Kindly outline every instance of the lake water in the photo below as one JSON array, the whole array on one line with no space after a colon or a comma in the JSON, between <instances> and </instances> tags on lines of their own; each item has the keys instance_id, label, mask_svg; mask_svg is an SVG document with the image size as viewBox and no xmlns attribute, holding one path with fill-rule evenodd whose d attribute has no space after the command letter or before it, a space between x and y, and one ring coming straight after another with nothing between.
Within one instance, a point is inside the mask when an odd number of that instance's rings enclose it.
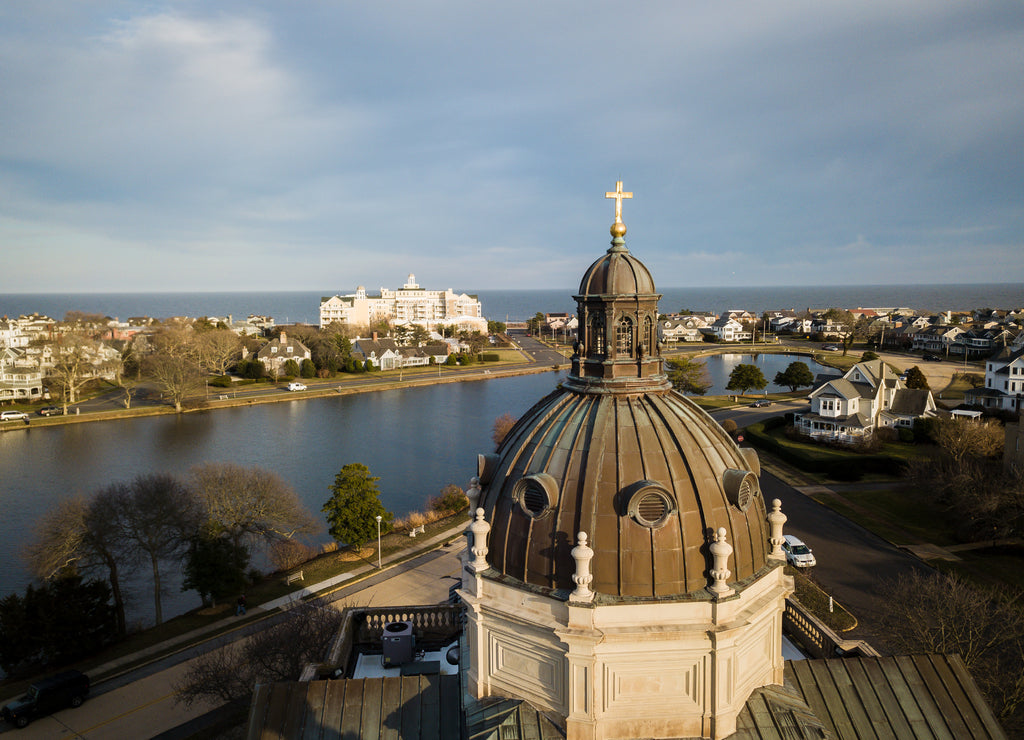
<instances>
[{"instance_id":1,"label":"lake water","mask_svg":"<svg viewBox=\"0 0 1024 740\"><path fill-rule=\"evenodd\" d=\"M192 466L206 462L231 462L245 466L257 465L276 472L295 489L301 500L318 518L336 473L347 463L365 463L379 480L382 503L398 516L424 508L427 500L451 482L465 489L476 470L476 454L492 450L490 435L494 419L507 412L517 417L557 386L564 374L550 373L235 408L189 414L23 429L0 433L0 498L4 514L0 521L0 595L23 591L31 579L19 556L40 516L65 498L89 494L111 482L126 481L142 473L165 472L184 476ZM723 393L731 369L741 362L755 362L769 380L795 357L762 353L756 356L729 354L705 358L717 393ZM179 577L173 573L163 610L169 616L198 605L196 594L178 592ZM146 583L135 584L131 616L145 623L153 617ZM316 541L329 540L325 532Z\"/></svg>"}]
</instances>

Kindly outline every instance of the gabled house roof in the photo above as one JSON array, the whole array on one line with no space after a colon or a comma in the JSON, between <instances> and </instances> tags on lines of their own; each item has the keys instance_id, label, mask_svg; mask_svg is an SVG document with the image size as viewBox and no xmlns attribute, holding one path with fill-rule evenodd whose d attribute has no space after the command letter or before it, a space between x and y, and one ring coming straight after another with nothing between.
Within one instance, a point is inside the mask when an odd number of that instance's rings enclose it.
<instances>
[{"instance_id":1,"label":"gabled house roof","mask_svg":"<svg viewBox=\"0 0 1024 740\"><path fill-rule=\"evenodd\" d=\"M388 352L395 354L399 354L399 348L395 340L390 338L374 339L358 339L353 344L353 348L356 348L366 356L382 356Z\"/></svg>"},{"instance_id":2,"label":"gabled house roof","mask_svg":"<svg viewBox=\"0 0 1024 740\"><path fill-rule=\"evenodd\" d=\"M921 389L914 389L902 388L897 390L888 411L894 415L917 417L922 416L928 411L934 408L930 391Z\"/></svg>"}]
</instances>

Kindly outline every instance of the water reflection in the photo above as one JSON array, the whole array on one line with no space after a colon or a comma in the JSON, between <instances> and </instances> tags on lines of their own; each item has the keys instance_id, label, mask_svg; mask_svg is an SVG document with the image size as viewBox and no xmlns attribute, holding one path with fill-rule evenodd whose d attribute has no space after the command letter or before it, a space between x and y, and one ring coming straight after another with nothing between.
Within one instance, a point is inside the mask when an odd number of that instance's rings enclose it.
<instances>
[{"instance_id":1,"label":"water reflection","mask_svg":"<svg viewBox=\"0 0 1024 740\"><path fill-rule=\"evenodd\" d=\"M244 407L177 416L166 416L0 432L0 500L5 505L0 524L0 595L23 590L31 578L18 557L39 518L59 501L78 494L88 494L112 482L128 480L141 473L168 472L183 475L193 466L205 462L231 462L244 466L259 465L277 473L294 488L309 510L318 517L336 473L347 463L365 463L379 480L383 504L399 516L420 508L450 482L465 488L476 469L476 454L491 451L491 428L496 417L508 413L517 417L554 388L563 376L553 373ZM748 355L726 355L704 358L715 387L709 393L723 393L731 369L741 362L755 362L769 380L794 360L795 356L762 354L753 359ZM196 605L194 594L179 594L173 582L164 608L169 615ZM137 614L148 608L144 590ZM813 372L821 372L823 367L810 363Z\"/></svg>"}]
</instances>

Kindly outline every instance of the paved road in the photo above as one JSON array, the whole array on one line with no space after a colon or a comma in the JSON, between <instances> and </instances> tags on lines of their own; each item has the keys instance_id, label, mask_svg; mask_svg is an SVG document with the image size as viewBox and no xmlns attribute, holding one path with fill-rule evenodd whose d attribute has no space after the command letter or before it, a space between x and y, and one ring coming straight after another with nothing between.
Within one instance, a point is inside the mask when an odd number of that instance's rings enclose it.
<instances>
[{"instance_id":1,"label":"paved road","mask_svg":"<svg viewBox=\"0 0 1024 740\"><path fill-rule=\"evenodd\" d=\"M92 697L80 708L65 710L32 723L24 730L17 731L19 739L82 738L88 740L123 740L127 738L149 738L172 729L215 708L216 704L195 705L188 709L175 702L175 694L171 687L179 680L197 656L246 637L267 624L262 622L249 625L235 632L95 686ZM338 609L347 606L390 606L439 603L447 599L449 586L459 577L461 567L458 557L465 544L465 540L457 540L450 545L384 571L323 598L322 602Z\"/></svg>"},{"instance_id":2,"label":"paved road","mask_svg":"<svg viewBox=\"0 0 1024 740\"><path fill-rule=\"evenodd\" d=\"M885 652L885 636L872 629L872 625L886 608L885 601L879 596L878 589L882 582L913 571L931 572L930 568L916 558L798 491L765 471L761 477L762 492L769 507L774 497L781 500L783 513L788 516L783 532L797 536L808 544L816 556L817 564L810 573L814 580L858 618L860 625L847 636L869 640L880 651Z\"/></svg>"}]
</instances>

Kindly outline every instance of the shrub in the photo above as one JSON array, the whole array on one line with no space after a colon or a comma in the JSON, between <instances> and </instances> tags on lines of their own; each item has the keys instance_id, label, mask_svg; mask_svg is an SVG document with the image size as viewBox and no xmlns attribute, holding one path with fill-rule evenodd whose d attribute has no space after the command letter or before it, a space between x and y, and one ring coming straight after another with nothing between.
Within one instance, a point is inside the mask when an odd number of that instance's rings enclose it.
<instances>
[{"instance_id":1,"label":"shrub","mask_svg":"<svg viewBox=\"0 0 1024 740\"><path fill-rule=\"evenodd\" d=\"M496 362L500 361L500 356L496 353L482 353L481 356L481 362Z\"/></svg>"},{"instance_id":2,"label":"shrub","mask_svg":"<svg viewBox=\"0 0 1024 740\"><path fill-rule=\"evenodd\" d=\"M881 427L876 430L875 435L881 442L895 442L900 436L897 429L893 427Z\"/></svg>"},{"instance_id":3,"label":"shrub","mask_svg":"<svg viewBox=\"0 0 1024 740\"><path fill-rule=\"evenodd\" d=\"M731 419L725 419L721 424L722 429L731 436L734 435L737 430L737 425L735 421Z\"/></svg>"},{"instance_id":4,"label":"shrub","mask_svg":"<svg viewBox=\"0 0 1024 740\"><path fill-rule=\"evenodd\" d=\"M439 496L430 498L428 503L429 507L432 511L443 513L447 513L460 511L468 505L469 501L462 489L458 486L454 484L448 484L441 491Z\"/></svg>"},{"instance_id":5,"label":"shrub","mask_svg":"<svg viewBox=\"0 0 1024 740\"><path fill-rule=\"evenodd\" d=\"M310 560L316 556L316 549L290 538L282 540L276 540L271 544L269 556L277 571L281 571L293 568Z\"/></svg>"},{"instance_id":6,"label":"shrub","mask_svg":"<svg viewBox=\"0 0 1024 740\"><path fill-rule=\"evenodd\" d=\"M915 434L912 428L902 427L898 429L898 438L900 442L907 443L913 443L915 440Z\"/></svg>"},{"instance_id":7,"label":"shrub","mask_svg":"<svg viewBox=\"0 0 1024 740\"><path fill-rule=\"evenodd\" d=\"M208 380L208 385L215 387L226 388L231 387L232 383L231 377L228 375L221 375L219 376L215 376Z\"/></svg>"}]
</instances>

